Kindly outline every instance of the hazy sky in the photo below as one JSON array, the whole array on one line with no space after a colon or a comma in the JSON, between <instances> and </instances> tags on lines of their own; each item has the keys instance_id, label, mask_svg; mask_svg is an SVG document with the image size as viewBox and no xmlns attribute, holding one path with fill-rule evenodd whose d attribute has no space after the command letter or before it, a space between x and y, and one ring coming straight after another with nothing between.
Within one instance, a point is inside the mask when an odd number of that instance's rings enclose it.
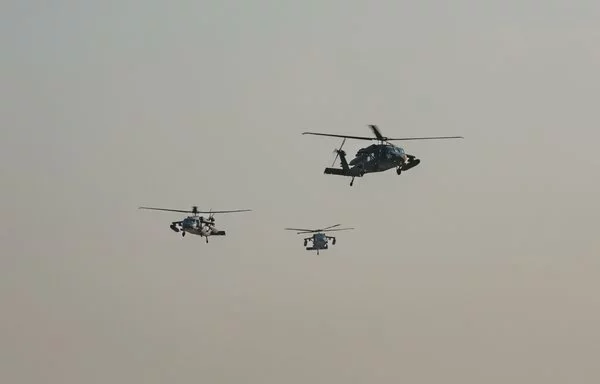
<instances>
[{"instance_id":1,"label":"hazy sky","mask_svg":"<svg viewBox=\"0 0 600 384\"><path fill-rule=\"evenodd\" d=\"M112 1L10 1L0 4L0 167L3 185L0 202L0 382L7 383L401 383L591 383L600 381L600 276L599 197L600 5L599 1L327 1L202 1L198 2ZM462 141L406 142L405 149L423 160L420 166L398 177L393 171L357 179L352 189L347 178L323 175L323 168L332 164L338 139L301 136L307 130L369 136L368 124L378 124L386 136L465 135ZM252 208L250 213L216 216L227 236L210 240L175 234L167 226L182 215L137 210L138 205L210 209ZM340 223L358 228L353 232L339 232L337 245L319 255L303 250L302 237L282 229L287 226L320 227ZM346 150L351 156L364 142L346 142Z\"/></svg>"}]
</instances>

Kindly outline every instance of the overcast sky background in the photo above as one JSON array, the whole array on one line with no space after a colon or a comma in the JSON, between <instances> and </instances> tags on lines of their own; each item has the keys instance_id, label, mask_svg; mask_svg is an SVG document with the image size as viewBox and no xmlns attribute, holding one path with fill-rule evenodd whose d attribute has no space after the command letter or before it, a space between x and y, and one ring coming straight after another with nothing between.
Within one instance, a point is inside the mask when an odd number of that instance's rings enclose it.
<instances>
[{"instance_id":1,"label":"overcast sky background","mask_svg":"<svg viewBox=\"0 0 600 384\"><path fill-rule=\"evenodd\" d=\"M399 383L590 383L600 381L600 298L599 176L600 8L599 1L333 1L329 0L160 2L152 1L10 1L0 4L0 167L3 185L0 202L0 381L8 383ZM359 178L351 189L348 178L322 175L341 140L300 135L306 130L370 136L367 124L377 124L386 136L465 135L465 140L402 143L407 151L423 160L420 166L398 177L394 171ZM168 224L182 215L137 210L139 204L184 209L254 209L248 213L216 216L228 236L209 240L172 233ZM339 233L337 245L319 255L303 250L302 237L282 229L288 226L319 227L338 223L358 229ZM366 142L348 141L344 147L351 156Z\"/></svg>"}]
</instances>

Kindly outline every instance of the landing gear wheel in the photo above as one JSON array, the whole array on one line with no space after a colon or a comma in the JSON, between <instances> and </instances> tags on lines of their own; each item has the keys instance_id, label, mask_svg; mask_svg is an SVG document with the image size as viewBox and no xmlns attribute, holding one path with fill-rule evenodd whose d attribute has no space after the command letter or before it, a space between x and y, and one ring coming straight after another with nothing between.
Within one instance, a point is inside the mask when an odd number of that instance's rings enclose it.
<instances>
[{"instance_id":1,"label":"landing gear wheel","mask_svg":"<svg viewBox=\"0 0 600 384\"><path fill-rule=\"evenodd\" d=\"M182 232L182 237L184 237L186 233L184 232Z\"/></svg>"},{"instance_id":2,"label":"landing gear wheel","mask_svg":"<svg viewBox=\"0 0 600 384\"><path fill-rule=\"evenodd\" d=\"M398 167L396 171L397 173L397 175L401 175L402 171L402 168L400 167Z\"/></svg>"}]
</instances>

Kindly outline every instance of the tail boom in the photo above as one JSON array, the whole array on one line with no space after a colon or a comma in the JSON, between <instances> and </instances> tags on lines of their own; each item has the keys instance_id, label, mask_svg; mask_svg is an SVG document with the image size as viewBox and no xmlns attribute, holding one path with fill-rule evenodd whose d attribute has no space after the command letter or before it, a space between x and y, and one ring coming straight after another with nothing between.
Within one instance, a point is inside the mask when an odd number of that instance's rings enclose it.
<instances>
[{"instance_id":1,"label":"tail boom","mask_svg":"<svg viewBox=\"0 0 600 384\"><path fill-rule=\"evenodd\" d=\"M338 175L342 176L355 177L362 177L363 173L358 168L354 167L355 168L350 168L346 158L346 153L342 150L338 150L337 152L340 158L341 168L330 168L332 167L325 168L324 173L327 174Z\"/></svg>"},{"instance_id":2,"label":"tail boom","mask_svg":"<svg viewBox=\"0 0 600 384\"><path fill-rule=\"evenodd\" d=\"M357 169L355 168L350 169L350 168L346 170L342 168L325 168L324 173L325 174L337 175L341 176L354 177L362 177L364 174Z\"/></svg>"}]
</instances>

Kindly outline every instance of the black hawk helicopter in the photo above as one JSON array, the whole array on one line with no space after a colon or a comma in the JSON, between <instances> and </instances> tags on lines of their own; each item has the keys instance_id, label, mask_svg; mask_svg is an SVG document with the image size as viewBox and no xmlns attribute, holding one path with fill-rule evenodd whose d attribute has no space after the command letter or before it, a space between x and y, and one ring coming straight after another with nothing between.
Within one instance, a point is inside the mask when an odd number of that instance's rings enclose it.
<instances>
[{"instance_id":1,"label":"black hawk helicopter","mask_svg":"<svg viewBox=\"0 0 600 384\"><path fill-rule=\"evenodd\" d=\"M215 228L215 221L214 214L219 213L224 213L245 212L252 211L248 209L240 210L214 211L215 210L205 211L198 211L198 206L192 206L192 211L150 207L139 207L139 209L153 210L184 213L192 213L192 215L187 217L180 221L175 221L171 223L170 228L175 232L181 232L182 236L188 233L206 238L206 243L208 243L208 236L226 236L226 231ZM207 218L198 215L199 213L210 214Z\"/></svg>"},{"instance_id":2,"label":"black hawk helicopter","mask_svg":"<svg viewBox=\"0 0 600 384\"><path fill-rule=\"evenodd\" d=\"M340 226L342 224L337 224L321 229L313 229L315 230L307 229L289 228L285 228L285 230L298 231L297 234L313 234L312 236L304 239L304 245L308 251L316 250L318 256L320 250L326 250L329 248L328 244L330 239L332 241L332 245L336 245L336 238L334 237L328 236L324 233L325 231L330 232L336 231L351 230L355 228L344 228L332 229ZM307 247L308 241L312 242L312 246Z\"/></svg>"},{"instance_id":3,"label":"black hawk helicopter","mask_svg":"<svg viewBox=\"0 0 600 384\"><path fill-rule=\"evenodd\" d=\"M403 148L391 144L390 141L422 140L443 139L452 139L465 138L460 136L426 137L398 138L389 138L382 135L376 125L369 125L375 136L376 137L366 137L310 132L303 132L303 135L313 135L335 137L343 138L340 148L335 150L336 155L332 167L339 156L341 164L341 168L325 168L324 173L329 174L352 177L350 184L352 187L355 177L361 177L368 173L382 172L395 167L398 175L416 166L420 163L421 160L410 154L406 154ZM348 163L346 156L346 152L342 150L344 144L346 139L367 140L376 140L380 143L359 149L354 158Z\"/></svg>"}]
</instances>

